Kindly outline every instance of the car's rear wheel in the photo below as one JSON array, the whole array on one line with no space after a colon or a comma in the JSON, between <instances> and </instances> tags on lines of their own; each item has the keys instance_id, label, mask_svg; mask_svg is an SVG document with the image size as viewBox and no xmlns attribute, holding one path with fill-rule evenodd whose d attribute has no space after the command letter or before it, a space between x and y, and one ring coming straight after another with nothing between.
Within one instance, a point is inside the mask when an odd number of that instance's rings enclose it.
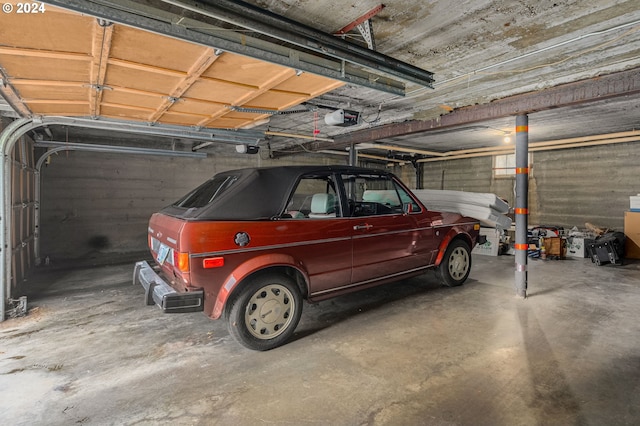
<instances>
[{"instance_id":1,"label":"car's rear wheel","mask_svg":"<svg viewBox=\"0 0 640 426\"><path fill-rule=\"evenodd\" d=\"M291 337L300 319L302 311L302 299L299 289L293 280L286 275L278 274L270 274L254 278L227 304L226 315L228 330L235 340L250 349L262 351L270 350L283 344Z\"/></svg>"},{"instance_id":2,"label":"car's rear wheel","mask_svg":"<svg viewBox=\"0 0 640 426\"><path fill-rule=\"evenodd\" d=\"M447 248L443 259L438 268L438 273L443 284L450 286L459 286L465 282L471 270L471 258L470 249L467 243L459 238L451 242Z\"/></svg>"}]
</instances>

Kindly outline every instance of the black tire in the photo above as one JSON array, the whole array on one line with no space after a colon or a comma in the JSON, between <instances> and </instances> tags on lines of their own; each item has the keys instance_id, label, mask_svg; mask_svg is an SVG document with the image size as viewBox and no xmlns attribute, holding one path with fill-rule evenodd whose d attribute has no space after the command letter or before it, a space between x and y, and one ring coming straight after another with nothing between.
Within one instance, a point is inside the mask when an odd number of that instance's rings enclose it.
<instances>
[{"instance_id":1,"label":"black tire","mask_svg":"<svg viewBox=\"0 0 640 426\"><path fill-rule=\"evenodd\" d=\"M438 275L443 284L450 287L462 285L468 277L471 269L471 255L469 245L464 241L460 239L456 239L451 242L447 248L443 259L438 268Z\"/></svg>"},{"instance_id":2,"label":"black tire","mask_svg":"<svg viewBox=\"0 0 640 426\"><path fill-rule=\"evenodd\" d=\"M257 277L248 282L227 304L225 311L225 317L228 329L233 338L244 346L252 350L265 351L275 348L285 343L292 335L300 319L302 311L302 297L298 288L294 281L286 275L274 273Z\"/></svg>"}]
</instances>

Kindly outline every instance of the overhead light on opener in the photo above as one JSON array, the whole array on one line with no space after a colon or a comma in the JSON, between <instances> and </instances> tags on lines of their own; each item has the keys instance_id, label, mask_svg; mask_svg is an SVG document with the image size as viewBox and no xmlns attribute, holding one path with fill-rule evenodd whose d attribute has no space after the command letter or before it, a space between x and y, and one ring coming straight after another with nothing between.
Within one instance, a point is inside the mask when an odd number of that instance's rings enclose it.
<instances>
[{"instance_id":1,"label":"overhead light on opener","mask_svg":"<svg viewBox=\"0 0 640 426\"><path fill-rule=\"evenodd\" d=\"M236 151L237 153L246 154L257 154L259 151L259 146L255 145L240 144L235 146Z\"/></svg>"},{"instance_id":2,"label":"overhead light on opener","mask_svg":"<svg viewBox=\"0 0 640 426\"><path fill-rule=\"evenodd\" d=\"M337 126L344 127L351 126L359 124L360 120L360 113L356 111L347 110L341 109L332 112L325 115L324 120L327 125Z\"/></svg>"}]
</instances>

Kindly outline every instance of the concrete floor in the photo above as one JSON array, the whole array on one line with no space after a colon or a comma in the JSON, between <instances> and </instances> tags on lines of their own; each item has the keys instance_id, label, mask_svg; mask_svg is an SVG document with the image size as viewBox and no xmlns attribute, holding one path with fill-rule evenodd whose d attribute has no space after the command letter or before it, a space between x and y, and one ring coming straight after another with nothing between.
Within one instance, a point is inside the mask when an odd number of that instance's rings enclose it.
<instances>
[{"instance_id":1,"label":"concrete floor","mask_svg":"<svg viewBox=\"0 0 640 426\"><path fill-rule=\"evenodd\" d=\"M471 278L462 288L441 288L432 274L305 307L294 341L266 353L248 351L231 340L222 321L211 321L200 313L169 315L142 304L142 288L131 285L132 264L42 271L29 282L33 286L47 285L45 290L29 297L30 315L0 323L0 425L136 424L207 425L589 425L640 424L640 262L598 268L588 260L530 261L528 300L516 299L513 289L514 257L475 256Z\"/></svg>"}]
</instances>

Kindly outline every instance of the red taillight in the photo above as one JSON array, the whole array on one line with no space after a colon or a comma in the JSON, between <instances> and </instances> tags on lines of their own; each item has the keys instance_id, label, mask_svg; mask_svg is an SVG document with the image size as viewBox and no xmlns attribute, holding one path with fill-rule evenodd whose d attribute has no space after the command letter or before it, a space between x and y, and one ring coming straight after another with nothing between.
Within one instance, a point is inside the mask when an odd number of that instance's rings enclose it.
<instances>
[{"instance_id":1,"label":"red taillight","mask_svg":"<svg viewBox=\"0 0 640 426\"><path fill-rule=\"evenodd\" d=\"M203 268L208 269L212 268L216 268L224 266L224 258L222 257L215 257L211 258L207 258L203 259Z\"/></svg>"},{"instance_id":2,"label":"red taillight","mask_svg":"<svg viewBox=\"0 0 640 426\"><path fill-rule=\"evenodd\" d=\"M175 251L174 252L174 266L178 268L179 271L184 272L188 272L189 270L189 254L187 253L183 253Z\"/></svg>"}]
</instances>

